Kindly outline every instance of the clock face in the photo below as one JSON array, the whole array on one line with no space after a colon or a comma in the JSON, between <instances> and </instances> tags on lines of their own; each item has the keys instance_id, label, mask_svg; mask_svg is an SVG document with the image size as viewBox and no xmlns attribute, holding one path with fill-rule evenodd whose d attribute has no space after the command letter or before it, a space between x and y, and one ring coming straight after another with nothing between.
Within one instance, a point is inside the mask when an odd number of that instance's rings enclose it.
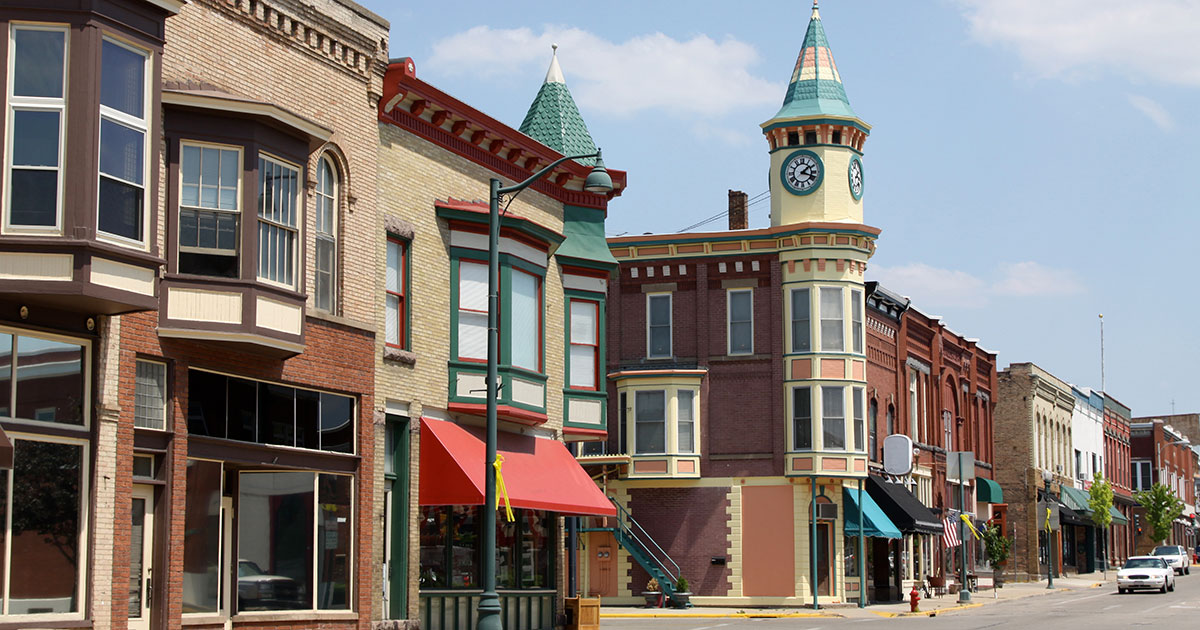
<instances>
[{"instance_id":1,"label":"clock face","mask_svg":"<svg viewBox=\"0 0 1200 630\"><path fill-rule=\"evenodd\" d=\"M864 181L863 176L863 169L861 161L856 156L851 159L848 171L848 177L850 190L855 200L861 199L863 192Z\"/></svg>"},{"instance_id":2,"label":"clock face","mask_svg":"<svg viewBox=\"0 0 1200 630\"><path fill-rule=\"evenodd\" d=\"M807 151L797 151L785 161L781 175L784 183L789 190L795 194L804 195L813 192L821 183L823 176L823 166L819 157L814 153Z\"/></svg>"}]
</instances>

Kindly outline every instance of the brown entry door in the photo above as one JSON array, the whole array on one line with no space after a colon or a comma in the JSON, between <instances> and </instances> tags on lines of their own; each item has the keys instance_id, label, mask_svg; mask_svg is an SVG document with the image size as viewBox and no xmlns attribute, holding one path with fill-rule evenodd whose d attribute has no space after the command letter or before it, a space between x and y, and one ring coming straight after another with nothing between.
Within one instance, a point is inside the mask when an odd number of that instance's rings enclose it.
<instances>
[{"instance_id":1,"label":"brown entry door","mask_svg":"<svg viewBox=\"0 0 1200 630\"><path fill-rule=\"evenodd\" d=\"M816 551L817 555L817 578L818 594L824 596L831 596L833 580L832 571L832 545L831 526L827 523L817 523Z\"/></svg>"},{"instance_id":2,"label":"brown entry door","mask_svg":"<svg viewBox=\"0 0 1200 630\"><path fill-rule=\"evenodd\" d=\"M591 532L588 547L590 555L588 564L589 568L589 595L604 597L615 597L617 593L617 574L615 569L617 553L617 546L614 536L608 532Z\"/></svg>"}]
</instances>

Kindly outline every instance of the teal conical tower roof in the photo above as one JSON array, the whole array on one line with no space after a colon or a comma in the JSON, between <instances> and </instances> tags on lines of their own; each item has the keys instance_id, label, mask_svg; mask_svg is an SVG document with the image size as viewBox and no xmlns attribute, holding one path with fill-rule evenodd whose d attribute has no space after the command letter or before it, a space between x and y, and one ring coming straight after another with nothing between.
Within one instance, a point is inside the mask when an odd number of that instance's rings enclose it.
<instances>
[{"instance_id":1,"label":"teal conical tower roof","mask_svg":"<svg viewBox=\"0 0 1200 630\"><path fill-rule=\"evenodd\" d=\"M565 82L556 54L557 45L553 45L554 53L544 82L518 130L564 155L596 153L596 147ZM578 160L589 165L594 164L594 159Z\"/></svg>"},{"instance_id":2,"label":"teal conical tower roof","mask_svg":"<svg viewBox=\"0 0 1200 630\"><path fill-rule=\"evenodd\" d=\"M810 22L780 111L775 115L774 119L818 116L830 116L858 118L849 103L821 22L817 4L815 0Z\"/></svg>"}]
</instances>

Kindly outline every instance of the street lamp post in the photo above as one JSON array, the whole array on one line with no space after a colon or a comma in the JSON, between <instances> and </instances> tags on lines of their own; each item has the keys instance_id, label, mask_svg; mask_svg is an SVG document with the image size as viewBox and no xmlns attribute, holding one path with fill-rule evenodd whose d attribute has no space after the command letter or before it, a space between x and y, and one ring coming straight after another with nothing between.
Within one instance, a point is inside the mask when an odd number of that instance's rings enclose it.
<instances>
[{"instance_id":1,"label":"street lamp post","mask_svg":"<svg viewBox=\"0 0 1200 630\"><path fill-rule=\"evenodd\" d=\"M613 189L612 181L603 164L599 148L595 153L569 156L558 159L520 183L503 188L499 179L490 179L488 287L487 393L486 412L485 502L483 512L484 543L483 548L483 590L478 607L478 630L502 630L501 608L496 588L496 478L494 465L497 447L498 348L499 339L498 320L500 204L502 196L511 195L507 200L509 204L520 192L552 171L555 167L569 160L596 158L595 165L584 182L584 191L596 193L607 193Z\"/></svg>"},{"instance_id":2,"label":"street lamp post","mask_svg":"<svg viewBox=\"0 0 1200 630\"><path fill-rule=\"evenodd\" d=\"M1043 470L1043 478L1045 485L1045 495L1047 510L1045 530L1046 530L1048 555L1047 562L1047 570L1048 582L1047 589L1053 589L1053 566L1055 561L1054 540L1050 517L1051 486L1053 475L1049 470Z\"/></svg>"}]
</instances>

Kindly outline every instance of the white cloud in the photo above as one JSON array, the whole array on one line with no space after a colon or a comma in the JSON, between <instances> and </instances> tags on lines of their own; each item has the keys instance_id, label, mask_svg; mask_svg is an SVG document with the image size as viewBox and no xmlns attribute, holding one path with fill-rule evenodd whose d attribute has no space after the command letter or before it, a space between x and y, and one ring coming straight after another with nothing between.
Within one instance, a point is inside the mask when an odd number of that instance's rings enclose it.
<instances>
[{"instance_id":1,"label":"white cloud","mask_svg":"<svg viewBox=\"0 0 1200 630\"><path fill-rule=\"evenodd\" d=\"M500 29L478 26L436 41L428 66L446 74L471 75L517 80L540 77L549 63L552 43L559 44L558 53L567 83L579 105L597 113L624 115L655 109L673 114L681 112L711 116L738 108L777 104L785 87L755 75L750 69L760 61L755 47L730 37L717 41L703 34L679 41L661 33L644 34L618 43L577 28L545 26L539 34L528 28Z\"/></svg>"},{"instance_id":2,"label":"white cloud","mask_svg":"<svg viewBox=\"0 0 1200 630\"><path fill-rule=\"evenodd\" d=\"M871 266L869 275L891 291L910 297L918 308L964 307L975 308L986 306L993 297L1029 298L1034 297L1059 297L1078 294L1085 289L1073 270L1050 268L1035 261L997 264L990 280L959 270L939 268L922 263L913 263L892 267Z\"/></svg>"},{"instance_id":3,"label":"white cloud","mask_svg":"<svg viewBox=\"0 0 1200 630\"><path fill-rule=\"evenodd\" d=\"M1165 131L1169 131L1173 129L1175 125L1173 118L1159 103L1147 97L1139 95L1129 95L1128 99L1131 105L1150 119L1156 126Z\"/></svg>"},{"instance_id":4,"label":"white cloud","mask_svg":"<svg viewBox=\"0 0 1200 630\"><path fill-rule=\"evenodd\" d=\"M725 144L736 147L757 146L762 140L753 135L725 127L714 125L706 121L701 120L692 126L693 133L699 138L717 140Z\"/></svg>"},{"instance_id":5,"label":"white cloud","mask_svg":"<svg viewBox=\"0 0 1200 630\"><path fill-rule=\"evenodd\" d=\"M1200 64L1194 63L1200 56L1200 3L1195 0L957 0L967 19L973 36L981 42L1014 48L1029 72L1041 78L1066 78L1115 74L1139 82L1154 82L1175 85L1200 86Z\"/></svg>"}]
</instances>

